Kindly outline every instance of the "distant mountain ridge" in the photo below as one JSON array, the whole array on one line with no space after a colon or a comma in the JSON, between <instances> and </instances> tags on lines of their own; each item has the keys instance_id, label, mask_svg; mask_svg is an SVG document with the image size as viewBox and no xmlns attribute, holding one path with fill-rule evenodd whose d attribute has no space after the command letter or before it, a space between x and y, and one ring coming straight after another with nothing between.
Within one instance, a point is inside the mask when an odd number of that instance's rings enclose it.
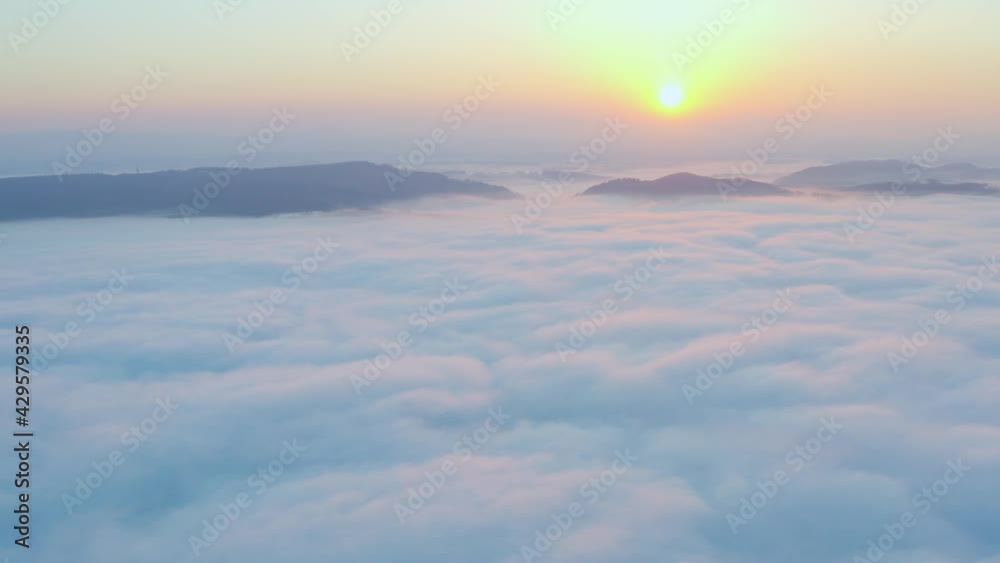
<instances>
[{"instance_id":1,"label":"distant mountain ridge","mask_svg":"<svg viewBox=\"0 0 1000 563\"><path fill-rule=\"evenodd\" d=\"M466 196L490 199L510 199L520 197L509 189L478 181L451 178L437 173L408 171L368 162L251 169L206 168L138 174L80 174L0 179L0 221L140 215L173 217L220 216L257 217L289 213L318 212L371 207L429 196ZM937 178L996 178L1000 183L1000 169L989 169L970 164L954 164L931 168L911 168L908 173L920 180L899 177L907 162L888 160L852 162L806 169L777 181L785 186L830 187L846 193L893 191L910 197L937 194L998 196L1000 188L982 182L968 181L947 182ZM794 195L798 190L742 178L717 178L679 172L653 180L620 178L593 185L579 196L611 195L656 200L686 197L749 197ZM556 171L544 171L537 178L550 177Z\"/></svg>"},{"instance_id":2,"label":"distant mountain ridge","mask_svg":"<svg viewBox=\"0 0 1000 563\"><path fill-rule=\"evenodd\" d=\"M495 181L501 181L509 179L532 181L561 183L566 182L595 182L607 180L608 177L585 172L553 169L544 169L539 171L524 170L520 171L502 171L489 173L475 172L463 172L459 174L482 180L487 179Z\"/></svg>"},{"instance_id":3,"label":"distant mountain ridge","mask_svg":"<svg viewBox=\"0 0 1000 563\"><path fill-rule=\"evenodd\" d=\"M953 180L964 177L1000 179L1000 169L983 168L972 164L955 164L923 169L899 160L877 161L859 161L809 168L785 177L774 184L754 181L744 178L726 179L701 176L689 173L677 173L649 181L632 178L620 178L596 185L583 192L580 196L611 195L652 199L664 199L695 196L748 197L792 195L801 190L792 190L791 187L820 187L855 193L861 192L892 191L902 196L924 196L934 194L985 196L1000 196L1000 189L981 182Z\"/></svg>"},{"instance_id":4,"label":"distant mountain ridge","mask_svg":"<svg viewBox=\"0 0 1000 563\"><path fill-rule=\"evenodd\" d=\"M965 182L1000 182L1000 169L985 168L969 163L950 164L934 167L923 167L911 162L899 160L871 160L869 161L851 161L829 165L810 167L778 179L774 184L784 187L848 188L887 182L899 182L915 184L923 182L960 183Z\"/></svg>"},{"instance_id":5,"label":"distant mountain ridge","mask_svg":"<svg viewBox=\"0 0 1000 563\"><path fill-rule=\"evenodd\" d=\"M700 196L718 196L723 195L746 196L788 195L790 192L774 185L745 179L723 179L696 175L689 173L676 173L654 180L646 181L633 178L624 178L612 180L592 187L583 192L582 196L607 195L614 195L634 197L660 198Z\"/></svg>"},{"instance_id":6,"label":"distant mountain ridge","mask_svg":"<svg viewBox=\"0 0 1000 563\"><path fill-rule=\"evenodd\" d=\"M71 217L96 217L120 215L199 216L255 216L369 207L395 201L430 196L461 195L495 199L509 199L517 196L508 189L479 182L452 179L436 173L402 171L390 166L361 162L346 162L335 164L235 170L210 168L137 174L81 174L0 179L0 220L14 220Z\"/></svg>"},{"instance_id":7,"label":"distant mountain ridge","mask_svg":"<svg viewBox=\"0 0 1000 563\"><path fill-rule=\"evenodd\" d=\"M966 182L953 184L932 181L920 183L909 183L887 182L844 188L845 191L856 192L891 192L898 195L915 196L924 196L938 194L967 195L974 196L1000 196L1000 189L981 183Z\"/></svg>"}]
</instances>

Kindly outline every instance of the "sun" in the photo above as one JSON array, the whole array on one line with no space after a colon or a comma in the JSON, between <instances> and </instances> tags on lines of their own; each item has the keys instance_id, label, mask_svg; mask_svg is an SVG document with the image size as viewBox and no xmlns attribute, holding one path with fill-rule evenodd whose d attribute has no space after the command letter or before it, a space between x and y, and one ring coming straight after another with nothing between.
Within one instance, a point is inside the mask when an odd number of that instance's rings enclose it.
<instances>
[{"instance_id":1,"label":"sun","mask_svg":"<svg viewBox=\"0 0 1000 563\"><path fill-rule=\"evenodd\" d=\"M672 109L678 108L684 101L685 97L684 92L681 86L677 84L667 84L662 87L659 92L659 99L661 104L667 108Z\"/></svg>"}]
</instances>

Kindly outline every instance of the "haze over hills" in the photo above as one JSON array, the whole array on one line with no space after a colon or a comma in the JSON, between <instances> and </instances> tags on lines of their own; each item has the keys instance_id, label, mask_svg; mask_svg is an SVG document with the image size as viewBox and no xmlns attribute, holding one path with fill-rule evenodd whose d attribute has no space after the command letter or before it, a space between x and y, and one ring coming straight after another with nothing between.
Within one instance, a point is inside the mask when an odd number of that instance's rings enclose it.
<instances>
[{"instance_id":1,"label":"haze over hills","mask_svg":"<svg viewBox=\"0 0 1000 563\"><path fill-rule=\"evenodd\" d=\"M931 177L942 182L953 181L975 181L1000 182L1000 169L996 168L986 168L970 163L956 163L939 166L935 168L931 171Z\"/></svg>"},{"instance_id":2,"label":"haze over hills","mask_svg":"<svg viewBox=\"0 0 1000 563\"><path fill-rule=\"evenodd\" d=\"M953 184L931 181L922 183L910 183L886 182L845 188L846 191L855 192L891 192L897 195L920 196L939 194L968 195L977 196L1000 196L1000 189L994 187L987 184L970 182L958 183Z\"/></svg>"},{"instance_id":3,"label":"haze over hills","mask_svg":"<svg viewBox=\"0 0 1000 563\"><path fill-rule=\"evenodd\" d=\"M647 181L631 178L616 179L591 187L582 194L586 196L601 195L615 195L632 197L661 198L692 196L718 196L722 195L753 196L788 195L789 191L770 184L744 179L722 179L696 175L689 173L676 173L655 180Z\"/></svg>"},{"instance_id":4,"label":"haze over hills","mask_svg":"<svg viewBox=\"0 0 1000 563\"><path fill-rule=\"evenodd\" d=\"M0 179L0 194L5 204L0 210L0 221L54 218L75 218L125 215L184 216L260 216L371 207L423 197L456 195L493 199L512 199L519 195L505 187L428 172L413 172L367 162L348 162L335 164L253 169L206 168L138 174L80 174ZM997 188L981 182L965 181L950 183L935 178L1000 176L1000 171L965 163L920 170L927 173L918 181L899 176L906 163L899 161L868 161L809 168L779 180L781 184L825 187L848 193L888 191L907 196L938 194L993 196L1000 194ZM777 185L740 178L731 179L707 177L689 173L676 173L654 180L620 178L593 185L580 196L610 195L655 199L704 196L747 197L794 195L795 191ZM582 180L569 172L545 171L510 175L533 182L564 182L568 173L576 183L595 176L586 174Z\"/></svg>"},{"instance_id":5,"label":"haze over hills","mask_svg":"<svg viewBox=\"0 0 1000 563\"><path fill-rule=\"evenodd\" d=\"M465 176L480 181L501 183L512 180L516 181L561 183L574 182L589 182L594 183L609 180L611 177L585 172L568 170L545 169L537 170L500 171L494 172L468 172L464 171L444 172L450 176Z\"/></svg>"},{"instance_id":6,"label":"haze over hills","mask_svg":"<svg viewBox=\"0 0 1000 563\"><path fill-rule=\"evenodd\" d=\"M936 167L923 167L911 162L899 160L871 160L869 161L852 161L823 166L810 167L781 178L775 181L776 185L786 187L806 187L847 188L882 183L901 182L913 184L928 181L947 183L955 183L981 181L986 182L1000 182L1000 169L985 168L969 163L948 164Z\"/></svg>"},{"instance_id":7,"label":"haze over hills","mask_svg":"<svg viewBox=\"0 0 1000 563\"><path fill-rule=\"evenodd\" d=\"M785 177L773 184L754 181L744 178L726 179L709 177L688 173L679 173L648 181L632 178L620 178L593 186L580 195L611 195L657 199L699 196L759 196L792 195L797 192L788 187L818 187L850 193L890 191L900 196L922 196L934 194L993 196L1000 194L998 188L982 182L960 181L961 178L1000 178L1000 170L984 168L971 164L956 164L933 168L919 168L901 160L851 162L828 166L808 168Z\"/></svg>"},{"instance_id":8,"label":"haze over hills","mask_svg":"<svg viewBox=\"0 0 1000 563\"><path fill-rule=\"evenodd\" d=\"M452 179L440 174L402 171L392 167L364 162L348 162L336 164L257 169L202 168L184 171L171 171L141 174L81 174L0 179L0 193L5 204L0 210L0 220L15 220L66 217L95 217L121 215L202 216L262 216L287 213L326 211L348 208L363 208L395 201L430 196L461 195L497 199L511 199L516 195L508 189L478 182Z\"/></svg>"}]
</instances>

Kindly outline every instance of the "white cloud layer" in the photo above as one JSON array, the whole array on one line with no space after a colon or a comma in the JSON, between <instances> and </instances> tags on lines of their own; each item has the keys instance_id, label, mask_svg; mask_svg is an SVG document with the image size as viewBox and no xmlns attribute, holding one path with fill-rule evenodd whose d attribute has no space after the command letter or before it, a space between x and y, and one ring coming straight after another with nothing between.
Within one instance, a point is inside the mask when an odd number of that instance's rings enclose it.
<instances>
[{"instance_id":1,"label":"white cloud layer","mask_svg":"<svg viewBox=\"0 0 1000 563\"><path fill-rule=\"evenodd\" d=\"M509 219L525 202L426 201L388 211L239 220L114 219L3 224L0 316L5 326L32 324L35 354L53 356L33 382L35 555L38 561L189 561L524 562L522 545L538 551L537 561L658 563L833 562L863 557L907 510L916 522L884 552L883 562L997 561L1000 454L1000 347L996 345L1000 273L989 272L977 292L966 286L996 254L997 215L991 201L938 196L900 201L851 244L843 229L870 200L795 198L642 204L565 195L519 233ZM231 354L224 340L278 288L288 295ZM205 524L242 493L251 501L196 557L190 537L205 540ZM292 290L284 274L328 238L342 245ZM68 514L66 498L116 450L125 460ZM617 285L646 262L652 248L670 255L643 283ZM939 495L933 488L956 459L971 469ZM141 425L167 397L178 407L152 430ZM607 485L616 454L628 450L638 461ZM115 270L134 277L121 292L102 295ZM478 432L494 408L512 417L496 431ZM306 449L291 463L272 464L293 439ZM590 336L562 358L556 344L570 341L574 328ZM918 335L941 309L950 319L925 339ZM904 338L914 343L913 354L895 371L889 353L906 355ZM784 311L770 310L785 289L797 297ZM535 543L554 524L559 536L543 551ZM927 486L936 498L925 513L917 498ZM844 426L836 434L818 433L825 418ZM742 499L760 504L750 518L740 514ZM583 515L557 523L576 501ZM595 314L609 298L618 306L613 314ZM2 506L12 506L14 488L3 487ZM441 292L455 283L468 287L456 297ZM398 505L414 511L401 525ZM745 520L733 533L730 513ZM788 479L770 487L779 469Z\"/></svg>"}]
</instances>

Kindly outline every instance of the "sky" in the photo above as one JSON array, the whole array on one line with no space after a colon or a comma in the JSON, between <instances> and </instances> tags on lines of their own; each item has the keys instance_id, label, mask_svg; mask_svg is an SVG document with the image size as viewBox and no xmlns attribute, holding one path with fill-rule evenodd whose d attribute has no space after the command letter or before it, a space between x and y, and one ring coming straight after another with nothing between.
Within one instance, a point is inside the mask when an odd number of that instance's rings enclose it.
<instances>
[{"instance_id":1,"label":"sky","mask_svg":"<svg viewBox=\"0 0 1000 563\"><path fill-rule=\"evenodd\" d=\"M460 0L370 1L178 1L167 4L71 0L29 38L22 19L42 10L32 2L6 3L0 8L0 31L5 34L0 112L1 173L48 169L82 133L110 117L117 125L86 165L94 169L166 164L225 162L242 138L262 128L275 107L297 115L296 125L272 145L267 157L276 161L327 161L352 158L389 162L440 127L449 127L450 138L429 159L435 162L559 162L598 132L606 118L619 118L629 125L629 135L610 152L607 161L643 165L739 159L775 135L779 121L808 104L815 87L832 94L813 109L775 160L904 157L927 144L939 127L952 127L964 137L950 158L995 162L991 133L1000 125L995 103L1000 90L1000 44L992 25L1000 15L1000 5L988 0L845 0L837 2L805 2L794 0L625 0L468 2ZM166 75L125 118L111 109L117 100L141 84L149 66ZM453 130L444 112L472 96L483 79L496 85Z\"/></svg>"},{"instance_id":2,"label":"sky","mask_svg":"<svg viewBox=\"0 0 1000 563\"><path fill-rule=\"evenodd\" d=\"M773 179L809 163L861 158L913 158L927 151L948 160L998 165L1000 6L995 0L618 0L128 1L40 0L0 6L0 176L96 171L111 172L232 164L234 168L359 159L395 164L419 152L428 167L511 185L519 197L494 201L465 197L402 199L371 208L261 217L114 217L0 222L0 326L31 328L31 551L14 546L12 525L0 550L4 562L96 562L605 563L1000 563L996 518L1000 497L1000 350L995 343L1000 302L996 198L908 189L804 190L792 196L641 199L574 195L627 169L649 180L667 171L724 172L727 163L762 158L760 179ZM580 175L554 186L523 165L569 168ZM21 488L8 478L0 486L0 506L10 511ZM207 204L226 187L209 185L188 187ZM7 331L0 361L15 365L14 335Z\"/></svg>"}]
</instances>

